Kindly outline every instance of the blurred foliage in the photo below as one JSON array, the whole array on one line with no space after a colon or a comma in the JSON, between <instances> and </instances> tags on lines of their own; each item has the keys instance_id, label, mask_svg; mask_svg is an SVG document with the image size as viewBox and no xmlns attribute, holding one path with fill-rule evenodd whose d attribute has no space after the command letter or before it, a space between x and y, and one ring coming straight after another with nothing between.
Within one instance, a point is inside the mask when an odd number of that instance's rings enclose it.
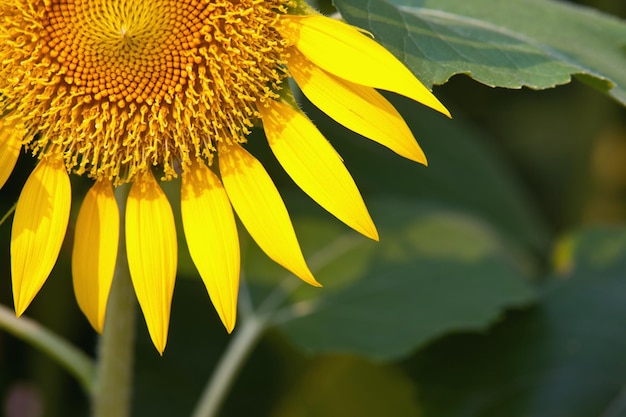
<instances>
[{"instance_id":1,"label":"blurred foliage","mask_svg":"<svg viewBox=\"0 0 626 417\"><path fill-rule=\"evenodd\" d=\"M623 387L626 382L626 363L621 359L626 346L624 334L626 324L626 227L595 227L569 236L572 241L569 267L553 278L543 291L535 307L513 315L484 335L471 334L455 335L433 344L408 361L407 367L417 383L419 395L418 402L426 415L446 417L459 416L497 417L501 416L568 417L602 416L617 417L626 414L626 398Z\"/></svg>"},{"instance_id":2,"label":"blurred foliage","mask_svg":"<svg viewBox=\"0 0 626 417\"><path fill-rule=\"evenodd\" d=\"M415 417L421 415L415 400L415 388L410 379L396 366L377 364L353 357L337 356L315 358L304 372L303 378L287 392L273 414L277 417L302 417L307 416L332 417L355 416L392 416ZM373 386L377 387L376 391L371 390Z\"/></svg>"},{"instance_id":3,"label":"blurred foliage","mask_svg":"<svg viewBox=\"0 0 626 417\"><path fill-rule=\"evenodd\" d=\"M247 361L223 409L222 416L358 416L517 417L614 417L626 415L624 353L626 340L626 110L614 99L623 100L624 54L609 48L624 39L625 24L610 17L562 3L534 0L505 2L403 1L369 1L365 10L359 0L336 0L345 15L386 43L430 84L446 81L452 74L469 72L484 85L462 74L434 90L455 116L451 121L405 99L390 95L429 157L429 168L419 166L338 126L303 99L303 108L338 150L362 192L381 234L381 243L370 242L347 229L300 192L276 163L260 133L250 139L249 148L266 166L284 196L306 256L325 288L307 288L264 257L250 239L242 238L246 283L243 294L258 308L273 299L274 325ZM179 277L174 297L169 344L163 358L154 351L142 321L138 319L135 416L187 416L230 338L224 331L188 256L181 235ZM8 408L21 404L44 408L46 417L86 415L87 400L77 384L47 357L6 334L0 332L0 392L6 417L25 417L29 414L9 414ZM26 313L93 354L97 338L75 304L68 265L72 234L70 229L57 268ZM35 161L23 154L13 175L1 192L0 212L9 210ZM0 226L0 267L6 278L0 281L0 303L11 305L9 254L10 224ZM408 44L406 51L395 41L405 28L395 27L400 12L403 22L416 22L437 35ZM516 59L512 51L541 58L541 66L510 66L499 72L480 59ZM492 89L484 84L541 87L567 82L571 74L587 74L580 80L546 91ZM624 17L626 8L620 1L584 0L584 4ZM73 177L73 222L88 182ZM507 25L490 46L493 54L480 57L495 25ZM472 11L469 26L450 19L462 8ZM178 217L176 182L165 187ZM608 96L608 82L585 83L606 78L618 85ZM334 11L328 0L317 4L326 14ZM593 28L595 35L581 43L577 41ZM446 65L432 60L446 52ZM520 13L502 13L508 3ZM429 12L415 9L427 4Z\"/></svg>"}]
</instances>

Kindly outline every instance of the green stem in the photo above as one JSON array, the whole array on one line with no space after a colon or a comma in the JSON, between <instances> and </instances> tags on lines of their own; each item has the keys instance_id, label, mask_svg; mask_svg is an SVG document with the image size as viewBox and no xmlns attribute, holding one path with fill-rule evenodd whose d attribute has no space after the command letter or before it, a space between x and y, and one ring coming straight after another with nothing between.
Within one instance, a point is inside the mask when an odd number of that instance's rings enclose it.
<instances>
[{"instance_id":1,"label":"green stem","mask_svg":"<svg viewBox=\"0 0 626 417\"><path fill-rule=\"evenodd\" d=\"M266 327L267 319L253 315L246 318L245 320L238 328L226 349L225 353L220 360L211 378L206 386L194 411L192 417L216 417L219 409L245 360L259 339Z\"/></svg>"},{"instance_id":2,"label":"green stem","mask_svg":"<svg viewBox=\"0 0 626 417\"><path fill-rule=\"evenodd\" d=\"M93 362L88 356L59 336L39 324L35 321L26 317L17 318L12 310L4 306L0 306L0 327L17 337L30 344L36 347L48 355L75 376L79 382L88 393L91 393L93 389L93 378L95 371Z\"/></svg>"},{"instance_id":3,"label":"green stem","mask_svg":"<svg viewBox=\"0 0 626 417\"><path fill-rule=\"evenodd\" d=\"M97 372L94 392L92 399L92 416L97 417L129 417L131 412L132 376L134 356L136 303L127 262L123 232L120 237L120 242L115 276L111 288L108 301L105 326L99 342ZM121 213L124 213L125 187L118 187L116 194ZM125 228L122 223L121 230Z\"/></svg>"},{"instance_id":4,"label":"green stem","mask_svg":"<svg viewBox=\"0 0 626 417\"><path fill-rule=\"evenodd\" d=\"M243 322L238 328L218 363L213 375L207 384L191 417L213 417L217 416L218 411L244 362L266 329L274 323L274 316L283 302L301 285L301 281L289 273L278 287L254 310L245 285L245 281L242 280L242 301L241 305L245 305L247 314L243 315ZM350 250L355 248L360 241L351 235L343 235L311 257L311 264L314 270L319 270Z\"/></svg>"}]
</instances>

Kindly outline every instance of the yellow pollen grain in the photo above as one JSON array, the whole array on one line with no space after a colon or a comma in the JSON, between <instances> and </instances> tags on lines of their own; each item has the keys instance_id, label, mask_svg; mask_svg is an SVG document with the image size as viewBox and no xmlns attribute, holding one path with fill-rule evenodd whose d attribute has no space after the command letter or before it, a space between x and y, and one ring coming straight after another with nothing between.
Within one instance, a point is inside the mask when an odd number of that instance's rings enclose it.
<instances>
[{"instance_id":1,"label":"yellow pollen grain","mask_svg":"<svg viewBox=\"0 0 626 417\"><path fill-rule=\"evenodd\" d=\"M243 142L258 116L255 104L275 97L286 74L284 69L286 58L285 43L274 28L287 6L288 0L13 0L0 2L0 103L0 113L25 125L29 131L27 146L35 155L62 155L68 169L98 179L107 178L118 184L132 180L136 173L151 166L162 167L165 178L176 176L178 168L200 157L210 164L218 141Z\"/></svg>"}]
</instances>

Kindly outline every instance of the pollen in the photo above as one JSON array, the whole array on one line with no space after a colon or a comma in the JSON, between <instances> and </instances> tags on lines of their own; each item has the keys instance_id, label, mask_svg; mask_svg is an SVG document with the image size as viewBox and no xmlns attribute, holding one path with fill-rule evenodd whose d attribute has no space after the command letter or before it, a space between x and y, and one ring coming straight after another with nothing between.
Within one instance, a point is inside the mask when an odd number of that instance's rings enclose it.
<instances>
[{"instance_id":1,"label":"pollen","mask_svg":"<svg viewBox=\"0 0 626 417\"><path fill-rule=\"evenodd\" d=\"M287 0L74 0L0 0L0 45L8 45L0 48L0 114L24 124L27 132L23 145L38 157L61 156L68 170L97 179L107 179L119 184L130 181L139 173L152 166L162 167L164 179L175 177L181 169L199 159L211 164L219 142L241 143L259 118L258 105L276 97L286 76L287 45L275 28L279 19L287 10Z\"/></svg>"}]
</instances>

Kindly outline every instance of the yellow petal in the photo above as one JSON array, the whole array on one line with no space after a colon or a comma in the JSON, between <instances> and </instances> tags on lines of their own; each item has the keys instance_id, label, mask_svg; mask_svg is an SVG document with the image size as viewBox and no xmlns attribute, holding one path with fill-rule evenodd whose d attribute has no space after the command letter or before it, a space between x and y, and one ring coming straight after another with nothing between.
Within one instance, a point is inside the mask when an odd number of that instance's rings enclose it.
<instances>
[{"instance_id":1,"label":"yellow petal","mask_svg":"<svg viewBox=\"0 0 626 417\"><path fill-rule=\"evenodd\" d=\"M245 227L256 242L269 257L308 283L317 286L321 286L314 278L305 262L290 219L284 203L271 179L260 162L237 144L227 145L219 144L218 149L220 173L228 196L235 210Z\"/></svg>"},{"instance_id":2,"label":"yellow petal","mask_svg":"<svg viewBox=\"0 0 626 417\"><path fill-rule=\"evenodd\" d=\"M167 341L171 304L177 268L177 241L173 213L169 203L150 170L138 176L133 184L128 196L125 218L125 229L128 261L132 282L152 340L157 350L162 354Z\"/></svg>"},{"instance_id":3,"label":"yellow petal","mask_svg":"<svg viewBox=\"0 0 626 417\"><path fill-rule=\"evenodd\" d=\"M18 201L13 222L11 240L11 265L14 301L17 317L22 314L40 289L54 267L64 239L68 222L71 203L71 187L69 177L62 161L42 160L30 175L23 188Z\"/></svg>"},{"instance_id":4,"label":"yellow petal","mask_svg":"<svg viewBox=\"0 0 626 417\"><path fill-rule=\"evenodd\" d=\"M108 297L115 270L118 246L120 221L119 209L114 194L111 182L106 180L96 182L86 195L81 207L76 221L74 242L72 256L72 270L74 290L79 306L91 324L98 332L102 332Z\"/></svg>"},{"instance_id":5,"label":"yellow petal","mask_svg":"<svg viewBox=\"0 0 626 417\"><path fill-rule=\"evenodd\" d=\"M306 97L325 113L342 125L392 150L402 156L420 163L426 164L426 156L414 138L412 133L402 117L392 105L379 93L375 89L350 82L335 76L323 70L304 57L297 49L292 48L288 62L290 73Z\"/></svg>"},{"instance_id":6,"label":"yellow petal","mask_svg":"<svg viewBox=\"0 0 626 417\"><path fill-rule=\"evenodd\" d=\"M0 189L6 182L13 170L17 161L21 147L21 140L24 136L25 132L24 129L6 121L6 119L0 119Z\"/></svg>"},{"instance_id":7,"label":"yellow petal","mask_svg":"<svg viewBox=\"0 0 626 417\"><path fill-rule=\"evenodd\" d=\"M334 149L306 116L289 105L272 100L268 108L260 107L264 127L271 149L285 170L298 186L319 204L342 221L359 232L378 241L378 234L360 194L352 178Z\"/></svg>"},{"instance_id":8,"label":"yellow petal","mask_svg":"<svg viewBox=\"0 0 626 417\"><path fill-rule=\"evenodd\" d=\"M181 188L181 209L184 232L191 256L204 282L212 302L228 332L235 327L240 269L240 251L236 225L229 199L219 178L204 164L196 163L183 172Z\"/></svg>"},{"instance_id":9,"label":"yellow petal","mask_svg":"<svg viewBox=\"0 0 626 417\"><path fill-rule=\"evenodd\" d=\"M286 15L281 17L285 20L285 24L277 27L281 34L291 42L311 61L325 70L343 79L366 86L394 92L410 98L444 114L450 116L449 112L429 90L392 54L382 46L355 28L340 21L319 15L299 16Z\"/></svg>"}]
</instances>

